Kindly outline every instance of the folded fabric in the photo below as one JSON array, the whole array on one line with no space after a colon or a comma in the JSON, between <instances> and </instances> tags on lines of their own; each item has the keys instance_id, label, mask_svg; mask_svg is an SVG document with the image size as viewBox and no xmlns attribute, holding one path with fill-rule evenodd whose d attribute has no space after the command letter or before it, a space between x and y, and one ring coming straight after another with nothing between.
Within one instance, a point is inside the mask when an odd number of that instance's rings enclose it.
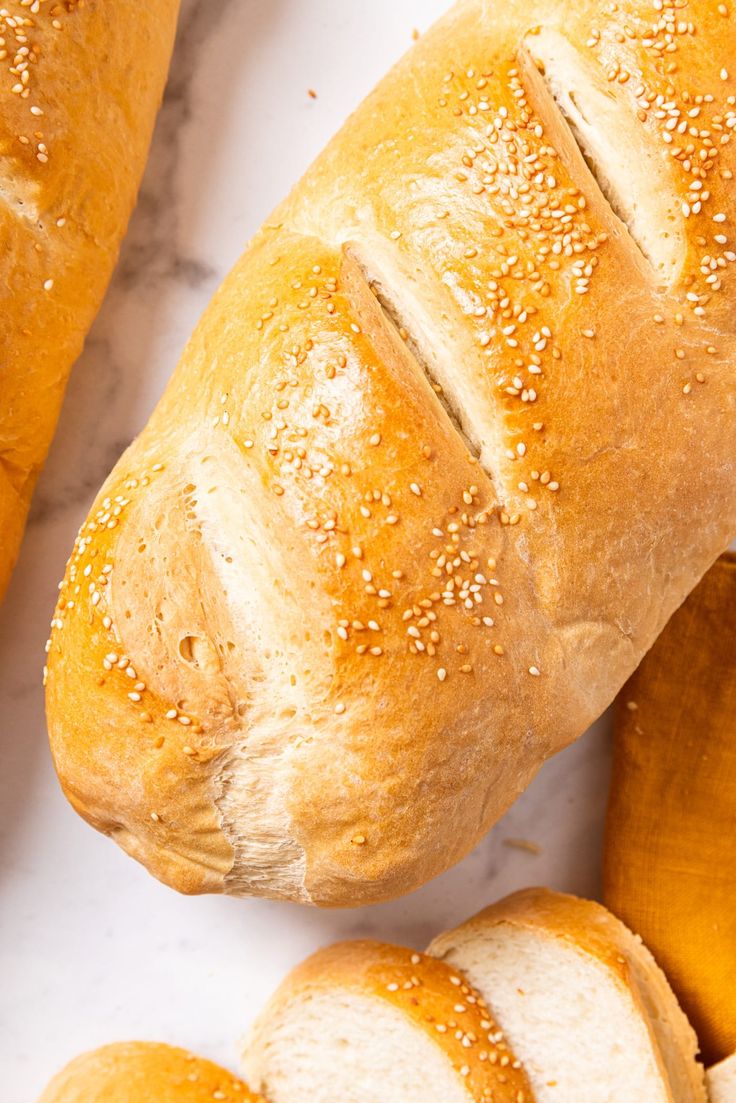
<instances>
[{"instance_id":1,"label":"folded fabric","mask_svg":"<svg viewBox=\"0 0 736 1103\"><path fill-rule=\"evenodd\" d=\"M706 1063L721 1061L736 1051L736 555L722 557L675 616L618 699L614 767L607 828L604 877L606 905L645 940L669 978L699 1036Z\"/></svg>"}]
</instances>

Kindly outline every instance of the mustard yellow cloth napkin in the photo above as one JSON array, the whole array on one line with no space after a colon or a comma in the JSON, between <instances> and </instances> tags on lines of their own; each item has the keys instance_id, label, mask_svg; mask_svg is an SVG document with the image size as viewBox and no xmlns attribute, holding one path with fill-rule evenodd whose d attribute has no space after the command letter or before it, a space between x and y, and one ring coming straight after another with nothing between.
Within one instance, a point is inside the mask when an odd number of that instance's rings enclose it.
<instances>
[{"instance_id":1,"label":"mustard yellow cloth napkin","mask_svg":"<svg viewBox=\"0 0 736 1103\"><path fill-rule=\"evenodd\" d=\"M676 615L618 699L614 765L605 850L604 894L607 906L643 938L667 974L699 1036L705 1061L712 1064L736 1052L736 555L723 556Z\"/></svg>"}]
</instances>

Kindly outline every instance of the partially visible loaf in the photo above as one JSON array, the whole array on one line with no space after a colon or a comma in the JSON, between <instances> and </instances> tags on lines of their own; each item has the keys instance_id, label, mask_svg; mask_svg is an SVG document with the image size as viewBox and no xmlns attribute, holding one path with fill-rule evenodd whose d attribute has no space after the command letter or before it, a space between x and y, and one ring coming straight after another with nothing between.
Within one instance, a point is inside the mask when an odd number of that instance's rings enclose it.
<instances>
[{"instance_id":1,"label":"partially visible loaf","mask_svg":"<svg viewBox=\"0 0 736 1103\"><path fill-rule=\"evenodd\" d=\"M57 1074L42 1094L38 1103L211 1103L215 1099L225 1103L259 1103L259 1097L250 1093L246 1085L236 1077L212 1063L180 1049L163 1044L134 1042L111 1044L77 1058Z\"/></svg>"},{"instance_id":2,"label":"partially visible loaf","mask_svg":"<svg viewBox=\"0 0 736 1103\"><path fill-rule=\"evenodd\" d=\"M68 376L104 294L137 193L166 76L175 30L179 0L6 0L0 11L0 470L0 599L16 558L34 485L51 442Z\"/></svg>"}]
</instances>

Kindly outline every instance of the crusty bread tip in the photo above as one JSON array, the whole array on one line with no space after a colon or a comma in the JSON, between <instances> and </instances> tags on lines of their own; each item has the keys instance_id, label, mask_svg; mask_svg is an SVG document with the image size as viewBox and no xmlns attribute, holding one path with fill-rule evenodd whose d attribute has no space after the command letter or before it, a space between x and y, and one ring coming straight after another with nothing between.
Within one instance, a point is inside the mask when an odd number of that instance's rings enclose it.
<instances>
[{"instance_id":1,"label":"crusty bread tip","mask_svg":"<svg viewBox=\"0 0 736 1103\"><path fill-rule=\"evenodd\" d=\"M134 1043L111 1044L76 1058L53 1079L39 1099L39 1103L212 1103L216 1099L222 1103L265 1103L251 1093L243 1082L223 1069L186 1051L162 1044Z\"/></svg>"},{"instance_id":2,"label":"crusty bread tip","mask_svg":"<svg viewBox=\"0 0 736 1103\"><path fill-rule=\"evenodd\" d=\"M736 419L733 244L736 22L729 5L642 0L464 0L427 33L363 104L250 246L209 307L148 426L108 478L74 547L54 618L48 661L48 719L57 771L74 808L162 879L180 890L259 894L325 905L361 905L407 893L464 856L526 786L545 760L576 737L604 710L688 592L736 532Z\"/></svg>"}]
</instances>

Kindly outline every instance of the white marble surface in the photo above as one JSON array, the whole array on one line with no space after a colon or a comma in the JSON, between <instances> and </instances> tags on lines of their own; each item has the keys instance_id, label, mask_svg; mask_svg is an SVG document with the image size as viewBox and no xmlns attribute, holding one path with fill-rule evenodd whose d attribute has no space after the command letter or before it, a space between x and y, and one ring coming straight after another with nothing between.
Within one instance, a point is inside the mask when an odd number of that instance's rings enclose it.
<instances>
[{"instance_id":1,"label":"white marble surface","mask_svg":"<svg viewBox=\"0 0 736 1103\"><path fill-rule=\"evenodd\" d=\"M40 680L47 626L65 557L94 492L116 458L144 422L198 316L251 233L374 82L411 42L412 28L423 28L448 5L438 0L185 0L177 52L142 194L110 293L74 374L57 438L38 492L20 563L0 618L0 1075L3 1103L33 1103L50 1074L81 1050L115 1039L150 1038L180 1043L235 1067L238 1038L289 967L313 949L336 938L367 934L421 946L436 932L513 888L541 882L591 895L597 892L601 830L608 778L608 737L605 723L545 768L532 788L481 846L462 865L402 902L356 912L319 912L261 901L178 898L75 817L59 793L47 751ZM542 846L539 856L508 845L508 838L529 838Z\"/></svg>"}]
</instances>

